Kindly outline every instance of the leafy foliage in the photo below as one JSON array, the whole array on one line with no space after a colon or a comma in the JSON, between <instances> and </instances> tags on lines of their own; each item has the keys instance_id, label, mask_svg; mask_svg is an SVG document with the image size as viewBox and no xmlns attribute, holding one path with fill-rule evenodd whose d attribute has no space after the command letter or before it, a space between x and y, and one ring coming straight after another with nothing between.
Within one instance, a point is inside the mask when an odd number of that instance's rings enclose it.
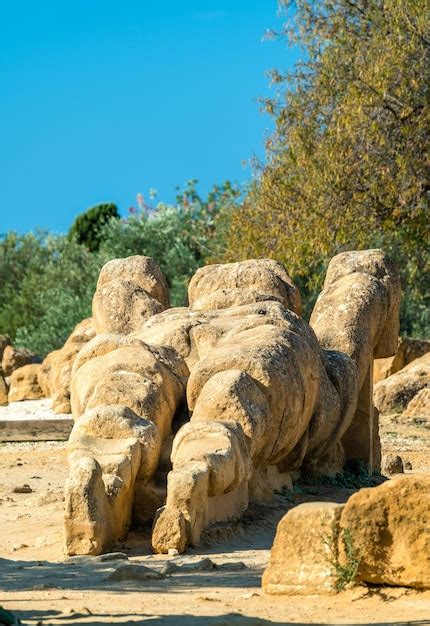
<instances>
[{"instance_id":1,"label":"leafy foliage","mask_svg":"<svg viewBox=\"0 0 430 626\"><path fill-rule=\"evenodd\" d=\"M358 489L364 487L373 487L378 485L387 480L379 473L370 474L366 465L361 459L350 459L347 463L342 471L333 476L313 476L302 473L300 479L295 486L298 490L303 489L307 492L307 487L326 486L341 489Z\"/></svg>"},{"instance_id":2,"label":"leafy foliage","mask_svg":"<svg viewBox=\"0 0 430 626\"><path fill-rule=\"evenodd\" d=\"M344 562L340 563L338 549L338 538L336 534L329 537L323 537L323 541L330 551L330 556L329 561L333 568L336 579L335 586L337 591L342 591L348 587L356 583L361 559L353 543L353 539L351 531L348 527L341 531L345 557Z\"/></svg>"},{"instance_id":3,"label":"leafy foliage","mask_svg":"<svg viewBox=\"0 0 430 626\"><path fill-rule=\"evenodd\" d=\"M275 118L276 130L267 143L268 165L261 168L244 201L231 216L227 248L221 256L226 260L268 255L280 259L305 289L305 294L312 300L321 286L324 267L331 256L346 249L381 246L392 254L401 270L405 295L402 311L402 330L409 334L425 334L430 329L429 296L430 257L428 248L430 183L430 45L429 0L296 0L281 0L286 20L281 32L274 35L303 46L305 60L290 73L272 72L272 78L278 89L276 98L265 100L265 109Z\"/></svg>"},{"instance_id":4,"label":"leafy foliage","mask_svg":"<svg viewBox=\"0 0 430 626\"><path fill-rule=\"evenodd\" d=\"M101 245L103 227L112 219L118 219L119 215L117 207L114 203L101 203L89 209L83 213L77 216L69 231L69 237L78 243L86 246L91 251L97 251Z\"/></svg>"},{"instance_id":5,"label":"leafy foliage","mask_svg":"<svg viewBox=\"0 0 430 626\"><path fill-rule=\"evenodd\" d=\"M239 191L228 182L220 186L214 186L205 200L198 193L196 189L197 180L190 180L184 191L178 193L175 206L160 203L154 208L148 207L136 214L131 214L126 220L111 220L103 231L103 240L100 251L106 258L124 257L136 254L151 256L157 261L167 278L169 284L172 306L185 305L187 283L196 270L205 263L206 257L217 248L219 235L215 228L216 220L222 208L238 196Z\"/></svg>"},{"instance_id":6,"label":"leafy foliage","mask_svg":"<svg viewBox=\"0 0 430 626\"><path fill-rule=\"evenodd\" d=\"M185 303L187 282L198 267L205 263L206 255L217 246L217 234L215 230L215 220L222 207L239 193L229 182L213 188L205 200L196 191L196 181L189 182L185 190L177 195L177 203L172 206L160 203L153 209L145 205L139 213L133 213L126 219L120 220L113 215L107 223L98 222L98 229L90 232L97 233L98 249L91 251L93 246L80 244L75 236L54 235L41 231L20 236L11 231L0 242L0 334L9 334L16 345L29 348L43 356L62 345L75 325L84 318L91 315L91 304L99 271L103 264L112 258L140 254L151 256L158 262L168 278L173 306Z\"/></svg>"},{"instance_id":7,"label":"leafy foliage","mask_svg":"<svg viewBox=\"0 0 430 626\"><path fill-rule=\"evenodd\" d=\"M0 278L3 286L0 295L0 332L11 336L17 346L27 347L43 356L62 345L74 326L85 317L91 315L91 302L99 270L103 262L103 258L64 236L56 236L41 231L20 236L11 232L0 243Z\"/></svg>"}]
</instances>

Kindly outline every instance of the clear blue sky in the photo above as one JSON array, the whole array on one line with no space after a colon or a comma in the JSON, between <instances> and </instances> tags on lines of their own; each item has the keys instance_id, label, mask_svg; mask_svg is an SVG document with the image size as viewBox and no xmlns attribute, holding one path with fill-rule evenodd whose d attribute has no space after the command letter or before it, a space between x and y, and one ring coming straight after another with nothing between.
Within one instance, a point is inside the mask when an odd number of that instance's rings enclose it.
<instances>
[{"instance_id":1,"label":"clear blue sky","mask_svg":"<svg viewBox=\"0 0 430 626\"><path fill-rule=\"evenodd\" d=\"M135 201L136 194L156 187L159 200L173 201L176 186L198 177L203 193L214 183L228 179L244 182L251 172L241 164L255 154L262 158L265 132L270 129L270 119L259 111L257 98L269 92L265 71L272 67L287 68L296 60L296 53L279 42L261 42L266 28L279 26L276 0L13 0L0 3L0 234L12 229L23 233L38 226L65 232L77 214L97 202L115 200L123 214Z\"/></svg>"}]
</instances>

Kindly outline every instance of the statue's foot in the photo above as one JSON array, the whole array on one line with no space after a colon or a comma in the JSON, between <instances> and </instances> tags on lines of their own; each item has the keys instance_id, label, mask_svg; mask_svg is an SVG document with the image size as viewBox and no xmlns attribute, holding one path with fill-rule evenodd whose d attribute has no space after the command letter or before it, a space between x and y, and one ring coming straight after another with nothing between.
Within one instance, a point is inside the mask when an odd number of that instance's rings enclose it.
<instances>
[{"instance_id":1,"label":"statue's foot","mask_svg":"<svg viewBox=\"0 0 430 626\"><path fill-rule=\"evenodd\" d=\"M65 517L64 521L65 535L65 550L68 555L85 554L96 555L101 553L108 548L111 538L107 521L109 517L109 504L104 485L101 466L94 458L83 457L73 462L69 476L66 483L65 496Z\"/></svg>"}]
</instances>

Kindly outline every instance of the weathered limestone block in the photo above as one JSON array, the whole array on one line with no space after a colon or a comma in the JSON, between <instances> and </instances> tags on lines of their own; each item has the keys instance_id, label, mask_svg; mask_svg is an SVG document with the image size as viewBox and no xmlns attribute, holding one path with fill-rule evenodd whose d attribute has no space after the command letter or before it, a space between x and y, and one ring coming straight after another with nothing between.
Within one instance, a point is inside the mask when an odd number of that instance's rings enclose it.
<instances>
[{"instance_id":1,"label":"weathered limestone block","mask_svg":"<svg viewBox=\"0 0 430 626\"><path fill-rule=\"evenodd\" d=\"M51 377L50 382L51 388L52 408L55 413L71 413L70 391L71 377L73 365L76 357L84 345L85 345L96 335L92 318L84 320L77 325L67 340L62 349L53 353L51 364Z\"/></svg>"},{"instance_id":2,"label":"weathered limestone block","mask_svg":"<svg viewBox=\"0 0 430 626\"><path fill-rule=\"evenodd\" d=\"M374 388L374 401L380 413L400 412L404 410L420 390L430 385L430 352L415 360L398 372L376 384Z\"/></svg>"},{"instance_id":3,"label":"weathered limestone block","mask_svg":"<svg viewBox=\"0 0 430 626\"><path fill-rule=\"evenodd\" d=\"M425 418L430 421L430 385L421 389L412 399L408 404L406 409L402 415L409 418Z\"/></svg>"},{"instance_id":4,"label":"weathered limestone block","mask_svg":"<svg viewBox=\"0 0 430 626\"><path fill-rule=\"evenodd\" d=\"M16 369L12 374L9 381L10 385L8 399L9 402L16 402L24 400L36 400L44 397L43 392L38 381L38 371L41 366L40 364L29 364Z\"/></svg>"},{"instance_id":5,"label":"weathered limestone block","mask_svg":"<svg viewBox=\"0 0 430 626\"><path fill-rule=\"evenodd\" d=\"M430 351L430 340L417 339L406 337L399 337L397 351L394 356L383 359L375 359L374 366L373 380L374 384L386 378L399 371L414 360L422 356Z\"/></svg>"},{"instance_id":6,"label":"weathered limestone block","mask_svg":"<svg viewBox=\"0 0 430 626\"><path fill-rule=\"evenodd\" d=\"M1 374L0 376L0 405L7 405L8 403L8 396L9 388L3 376Z\"/></svg>"},{"instance_id":7,"label":"weathered limestone block","mask_svg":"<svg viewBox=\"0 0 430 626\"><path fill-rule=\"evenodd\" d=\"M358 579L369 583L419 587L430 587L430 477L426 475L407 475L392 479L375 488L362 489L351 497L347 502L341 516L340 523L341 530L349 529L354 549L359 557ZM345 561L345 555L341 545L340 562Z\"/></svg>"},{"instance_id":8,"label":"weathered limestone block","mask_svg":"<svg viewBox=\"0 0 430 626\"><path fill-rule=\"evenodd\" d=\"M109 517L109 503L102 477L102 469L95 459L90 457L83 457L74 462L69 462L70 469L65 488L65 515L64 519L65 541L65 551L67 555L84 554L96 555L108 548L112 540L110 526L106 521Z\"/></svg>"},{"instance_id":9,"label":"weathered limestone block","mask_svg":"<svg viewBox=\"0 0 430 626\"><path fill-rule=\"evenodd\" d=\"M380 250L343 252L332 259L329 265L323 289L315 305L310 322L322 347L326 349L341 351L350 356L357 366L357 375L359 392L356 413L342 440L346 458L359 458L366 462L370 469L378 469L375 457L380 458L378 441L374 441L375 430L374 425L375 416L373 402L373 359L388 357L396 353L399 327L400 281L393 265L386 255Z\"/></svg>"},{"instance_id":10,"label":"weathered limestone block","mask_svg":"<svg viewBox=\"0 0 430 626\"><path fill-rule=\"evenodd\" d=\"M169 307L169 298L167 282L159 267L152 258L143 256L132 256L124 259L114 259L105 264L100 273L95 294L93 300L93 315L95 328L97 333L117 333L128 334L139 330L145 320Z\"/></svg>"},{"instance_id":11,"label":"weathered limestone block","mask_svg":"<svg viewBox=\"0 0 430 626\"><path fill-rule=\"evenodd\" d=\"M325 289L314 313L317 333L292 310L300 311L300 296L282 266L269 260L205 267L192 279L189 292L191 307L162 311L147 304L153 301L164 306L155 287L139 281L151 274L139 257L116 261L102 270L94 303L94 316L114 332L97 335L81 349L73 364L71 388L72 407L82 452L71 454L71 470L84 459L84 468L75 470L81 479L71 482L77 503L89 480L97 501L94 511L105 511L105 526L85 512L79 550L99 550L127 529L132 501L136 520L151 519L169 465L166 461L172 436L171 425L175 416L175 428L190 419L175 435L171 455L172 469L168 475L166 504L157 512L152 539L153 549L162 552L197 544L208 523L239 517L251 499L267 498L274 489L291 482L290 471L306 467L307 471L335 472L342 468L345 458L364 458L372 468L379 464L377 416L373 409L371 365L375 356L386 356L397 343L399 291L398 279L382 251L367 251L338 256L329 268ZM137 458L135 439L128 443L112 434L116 449L108 468L97 445L106 438L107 420L102 420L96 435L78 430L90 409L97 410L105 405L128 407L133 414L155 425L161 444L154 475L123 473L125 459ZM69 523L69 546L73 545L80 528ZM353 450L351 432L359 435L358 448Z\"/></svg>"},{"instance_id":12,"label":"weathered limestone block","mask_svg":"<svg viewBox=\"0 0 430 626\"><path fill-rule=\"evenodd\" d=\"M150 481L156 470L161 448L161 437L157 427L152 423L138 416L125 406L107 405L86 412L75 425L69 439L69 455L70 473L66 488L65 541L67 554L98 554L109 548L118 540L126 536L131 518L135 489Z\"/></svg>"},{"instance_id":13,"label":"weathered limestone block","mask_svg":"<svg viewBox=\"0 0 430 626\"><path fill-rule=\"evenodd\" d=\"M15 348L11 345L6 345L3 352L2 364L1 368L5 377L9 377L15 370L26 365L40 362L40 357L29 350Z\"/></svg>"},{"instance_id":14,"label":"weathered limestone block","mask_svg":"<svg viewBox=\"0 0 430 626\"><path fill-rule=\"evenodd\" d=\"M281 263L270 259L254 259L235 263L220 265L209 265L197 270L190 282L188 289L190 307L194 310L205 310L220 309L256 302L274 300L281 302L285 307L300 315L302 311L300 294Z\"/></svg>"},{"instance_id":15,"label":"weathered limestone block","mask_svg":"<svg viewBox=\"0 0 430 626\"><path fill-rule=\"evenodd\" d=\"M344 505L325 502L313 502L303 504L293 508L282 518L278 525L274 542L271 552L269 564L263 575L262 582L263 590L269 594L315 594L334 593L336 589L336 575L333 565L338 556L338 531L339 521Z\"/></svg>"}]
</instances>

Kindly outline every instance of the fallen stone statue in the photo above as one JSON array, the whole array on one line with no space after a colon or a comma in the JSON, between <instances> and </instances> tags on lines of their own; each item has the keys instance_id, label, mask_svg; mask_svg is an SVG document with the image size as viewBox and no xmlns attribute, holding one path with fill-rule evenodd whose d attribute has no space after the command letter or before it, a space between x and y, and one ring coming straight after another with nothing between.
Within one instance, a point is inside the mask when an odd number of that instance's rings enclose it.
<instances>
[{"instance_id":1,"label":"fallen stone statue","mask_svg":"<svg viewBox=\"0 0 430 626\"><path fill-rule=\"evenodd\" d=\"M153 524L152 541L153 550L164 553L173 548L182 553L188 545L197 545L203 530L213 522L238 518L251 502L270 498L274 490L291 484L291 472L336 473L349 459L362 459L371 471L380 468L379 418L372 401L373 359L392 356L398 348L400 285L395 269L382 250L341 253L330 262L324 286L308 324L301 316L301 301L299 292L280 263L265 259L221 265L210 265L198 270L188 286L189 307L169 308L167 281L153 259L137 256L110 261L102 268L93 302L93 322L96 335L84 344L74 359L71 377L71 407L75 422L69 443L69 475L66 486L65 540L67 554L100 554L126 535L131 524Z\"/></svg>"}]
</instances>

